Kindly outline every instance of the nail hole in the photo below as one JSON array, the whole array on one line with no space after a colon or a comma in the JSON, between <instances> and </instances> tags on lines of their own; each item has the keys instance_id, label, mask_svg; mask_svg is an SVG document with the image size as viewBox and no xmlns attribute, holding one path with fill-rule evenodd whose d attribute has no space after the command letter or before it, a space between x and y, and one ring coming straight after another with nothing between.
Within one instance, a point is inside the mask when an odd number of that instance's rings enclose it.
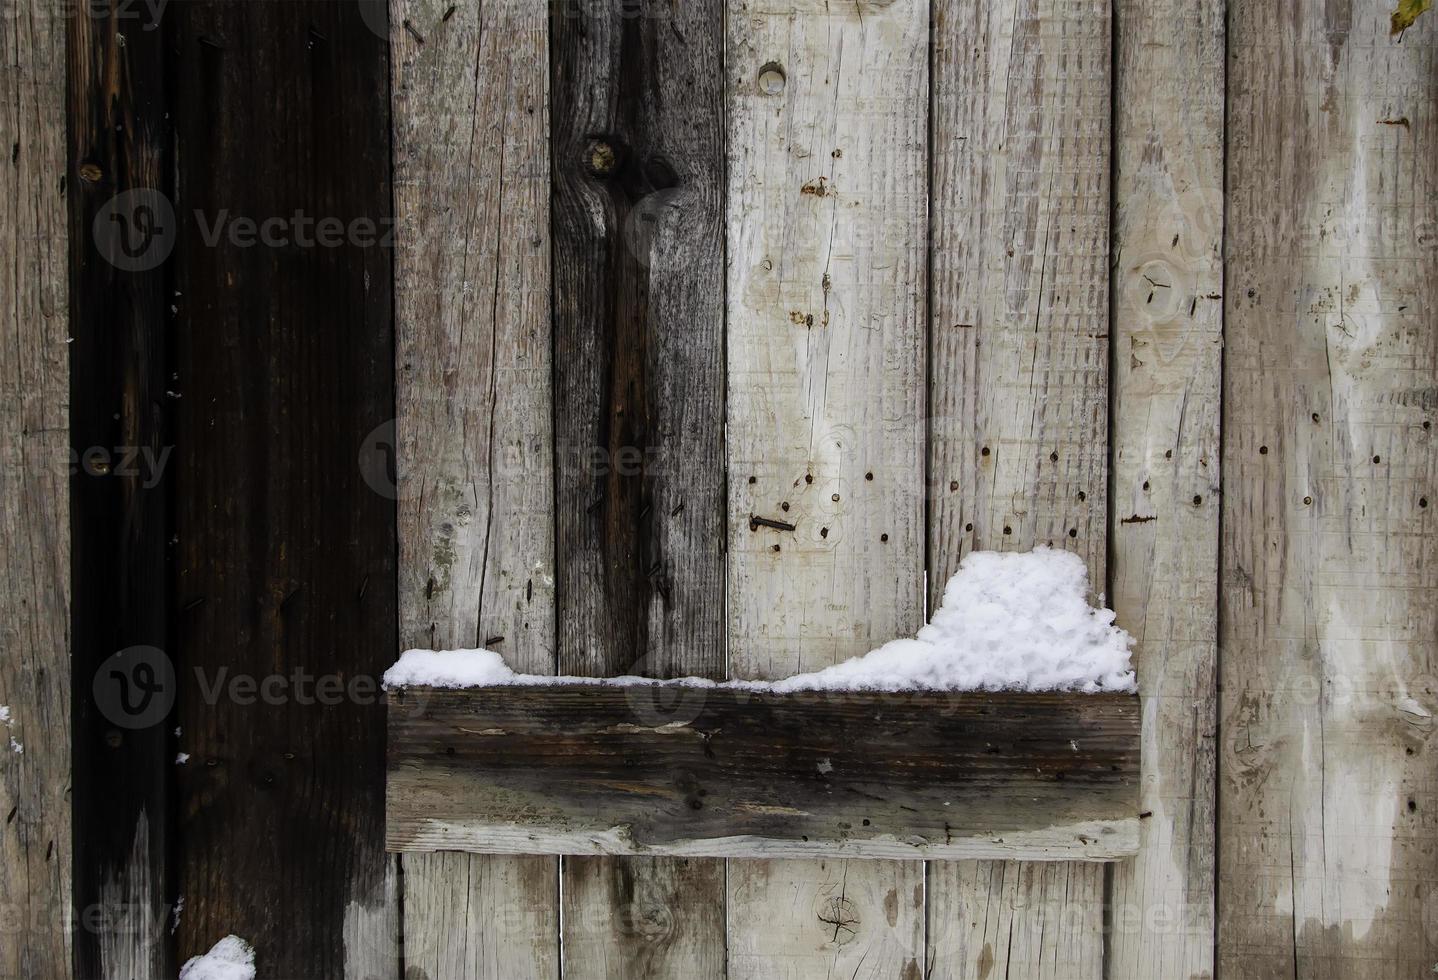
<instances>
[{"instance_id":1,"label":"nail hole","mask_svg":"<svg viewBox=\"0 0 1438 980\"><path fill-rule=\"evenodd\" d=\"M759 89L763 94L772 96L782 93L786 84L786 76L781 66L775 62L769 62L762 66L759 71L758 80Z\"/></svg>"}]
</instances>

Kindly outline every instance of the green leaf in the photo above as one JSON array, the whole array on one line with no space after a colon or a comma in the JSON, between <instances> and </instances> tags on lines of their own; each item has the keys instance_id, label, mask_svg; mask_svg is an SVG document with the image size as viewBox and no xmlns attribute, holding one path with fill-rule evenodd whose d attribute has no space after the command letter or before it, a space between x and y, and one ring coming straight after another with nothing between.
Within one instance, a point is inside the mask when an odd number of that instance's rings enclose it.
<instances>
[{"instance_id":1,"label":"green leaf","mask_svg":"<svg viewBox=\"0 0 1438 980\"><path fill-rule=\"evenodd\" d=\"M1428 10L1432 5L1433 0L1400 0L1398 7L1392 14L1391 25L1391 34L1398 34L1412 26L1420 14Z\"/></svg>"}]
</instances>

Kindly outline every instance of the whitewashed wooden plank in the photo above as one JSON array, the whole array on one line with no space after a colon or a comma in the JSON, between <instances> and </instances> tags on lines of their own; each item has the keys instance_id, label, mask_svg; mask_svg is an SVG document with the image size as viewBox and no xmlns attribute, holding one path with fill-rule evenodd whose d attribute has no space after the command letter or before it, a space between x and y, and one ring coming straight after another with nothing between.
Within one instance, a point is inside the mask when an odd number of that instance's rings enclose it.
<instances>
[{"instance_id":1,"label":"whitewashed wooden plank","mask_svg":"<svg viewBox=\"0 0 1438 980\"><path fill-rule=\"evenodd\" d=\"M499 650L517 669L551 673L555 666L552 478L547 9L540 3L455 4L433 0L393 0L391 12L396 214L397 470L401 644L440 648L484 646ZM557 861L551 858L444 855L403 859L405 962L432 980L547 980L558 975ZM451 890L466 882L470 899L455 909Z\"/></svg>"},{"instance_id":2,"label":"whitewashed wooden plank","mask_svg":"<svg viewBox=\"0 0 1438 980\"><path fill-rule=\"evenodd\" d=\"M552 887L547 893L536 889L530 879L534 860L438 854L407 855L404 862L405 928L404 942L406 977L457 977L472 980L540 980L558 976L558 877L546 877ZM538 859L542 864L551 865L554 859Z\"/></svg>"},{"instance_id":3,"label":"whitewashed wooden plank","mask_svg":"<svg viewBox=\"0 0 1438 980\"><path fill-rule=\"evenodd\" d=\"M1220 383L1222 346L1222 232L1225 12L1222 2L1123 0L1116 6L1113 321L1111 566L1114 610L1138 642L1135 654L1145 709L1142 847L1136 859L1115 864L1111 881L1107 975L1114 980L1212 976L1214 944L1215 753L1217 638Z\"/></svg>"},{"instance_id":4,"label":"whitewashed wooden plank","mask_svg":"<svg viewBox=\"0 0 1438 980\"><path fill-rule=\"evenodd\" d=\"M917 0L828 4L805 0L729 1L727 65L729 108L729 669L733 676L776 677L845 659L915 629L922 621L923 326L928 112L928 4ZM922 975L922 869L916 864L733 861L729 868L729 971L732 979Z\"/></svg>"},{"instance_id":5,"label":"whitewashed wooden plank","mask_svg":"<svg viewBox=\"0 0 1438 980\"><path fill-rule=\"evenodd\" d=\"M1275 4L1243 0L1230 5L1225 363L1224 368L1220 797L1218 973L1227 978L1428 976L1438 961L1438 800L1432 730L1438 695L1434 675L1438 638L1438 462L1433 429L1438 411L1438 280L1433 267L1433 230L1438 219L1438 76L1433 72L1438 29L1430 12L1400 38L1388 34L1392 3L1376 0Z\"/></svg>"},{"instance_id":6,"label":"whitewashed wooden plank","mask_svg":"<svg viewBox=\"0 0 1438 980\"><path fill-rule=\"evenodd\" d=\"M8 260L0 264L0 570L0 707L0 813L8 815L0 828L0 934L0 976L64 976L71 970L71 939L66 917L71 903L70 710L70 550L68 492L69 405L66 199L56 188L66 170L65 53L66 23L56 3L36 3L6 10L0 21L0 135L9 158L0 174L0 239Z\"/></svg>"},{"instance_id":7,"label":"whitewashed wooden plank","mask_svg":"<svg viewBox=\"0 0 1438 980\"><path fill-rule=\"evenodd\" d=\"M930 595L936 597L964 554L973 549L1014 550L1050 544L1085 556L1096 593L1104 587L1106 541L1110 72L1109 5L1099 0L965 0L935 6L933 132L929 561ZM1102 868L1074 866L1043 871L1043 882L1062 874L1065 887L1046 889L1055 902L1040 902L1033 873L1014 868L1001 871L1021 906L1040 911L1019 917L989 906L1003 890L977 886L979 869L931 868L929 934L931 976L945 978L975 976L984 949L964 941L960 921L942 910L957 907L1002 924L1001 946L1027 950L1073 923L1062 957L1070 977L1097 977L1102 961L1101 915L1087 904L1102 902ZM1047 960L1029 973L1054 969Z\"/></svg>"},{"instance_id":8,"label":"whitewashed wooden plank","mask_svg":"<svg viewBox=\"0 0 1438 980\"><path fill-rule=\"evenodd\" d=\"M1087 866L1065 863L975 861L930 863L928 879L932 977L952 978L1003 977L1030 980L1062 980L1103 975L1103 947L1090 937L1103 931L1103 875L1086 873Z\"/></svg>"},{"instance_id":9,"label":"whitewashed wooden plank","mask_svg":"<svg viewBox=\"0 0 1438 980\"><path fill-rule=\"evenodd\" d=\"M921 980L923 976L924 879L922 863L912 861L865 862L818 856L811 860L730 861L728 929L729 977L780 980L830 976L877 980Z\"/></svg>"}]
</instances>

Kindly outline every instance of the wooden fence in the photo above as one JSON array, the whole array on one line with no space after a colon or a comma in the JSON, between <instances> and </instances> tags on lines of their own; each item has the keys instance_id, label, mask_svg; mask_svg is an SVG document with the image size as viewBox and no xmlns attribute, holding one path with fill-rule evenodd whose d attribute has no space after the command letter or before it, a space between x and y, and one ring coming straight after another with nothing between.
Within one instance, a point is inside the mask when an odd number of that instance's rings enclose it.
<instances>
[{"instance_id":1,"label":"wooden fence","mask_svg":"<svg viewBox=\"0 0 1438 980\"><path fill-rule=\"evenodd\" d=\"M0 744L0 977L162 978L230 932L255 944L262 978L903 978L1420 978L1438 966L1438 800L1433 777L1438 630L1437 409L1438 84L1434 14L1391 36L1388 0L769 0L111 0L2 2L0 265ZM402 647L491 647L528 672L776 677L842 659L915 629L965 552L1045 544L1079 552L1137 644L1145 727L1142 852L1122 864L385 855L383 827L384 713L373 682Z\"/></svg>"}]
</instances>

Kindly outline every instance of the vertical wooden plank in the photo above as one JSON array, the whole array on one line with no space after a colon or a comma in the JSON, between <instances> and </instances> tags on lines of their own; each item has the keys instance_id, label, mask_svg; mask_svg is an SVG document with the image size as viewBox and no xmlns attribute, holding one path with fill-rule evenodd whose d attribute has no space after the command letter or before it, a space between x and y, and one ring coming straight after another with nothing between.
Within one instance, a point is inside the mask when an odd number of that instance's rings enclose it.
<instances>
[{"instance_id":1,"label":"vertical wooden plank","mask_svg":"<svg viewBox=\"0 0 1438 980\"><path fill-rule=\"evenodd\" d=\"M737 677L778 677L831 664L918 629L923 620L923 385L928 106L928 4L917 0L832 5L809 0L760 3L728 0L729 610L730 673ZM729 867L729 966L731 978L920 977L923 969L923 868L916 862L732 861Z\"/></svg>"},{"instance_id":2,"label":"vertical wooden plank","mask_svg":"<svg viewBox=\"0 0 1438 980\"><path fill-rule=\"evenodd\" d=\"M66 200L58 185L66 173L65 94L65 26L54 3L36 3L0 19L0 144L12 148L0 182L0 240L9 259L0 272L0 470L0 578L8 584L0 598L0 810L10 815L0 833L0 905L7 919L0 951L0 976L64 976L71 970L71 937L65 924L71 901L69 765L70 705L70 546L66 454L69 422Z\"/></svg>"},{"instance_id":3,"label":"vertical wooden plank","mask_svg":"<svg viewBox=\"0 0 1438 980\"><path fill-rule=\"evenodd\" d=\"M1086 557L1095 594L1104 589L1106 544L1110 68L1109 5L1101 0L968 0L935 6L932 240L929 556L930 595L937 598L963 555L974 549L1017 550L1053 544ZM1102 866L1076 864L1035 875L1012 869L935 865L930 866L929 968L934 979L974 976L985 962L1002 972L1014 950L1039 949L1037 961L1023 960L1027 974L1096 977L1102 965ZM994 941L976 945L965 940L970 920L1000 923ZM1036 939L1065 931L1072 940L1052 955ZM1017 905L1042 914L1012 915L999 901L1010 887Z\"/></svg>"},{"instance_id":4,"label":"vertical wooden plank","mask_svg":"<svg viewBox=\"0 0 1438 980\"><path fill-rule=\"evenodd\" d=\"M559 664L563 674L723 675L724 377L722 6L718 0L669 3L662 0L587 0L551 6L551 73L555 319ZM564 859L564 975L570 978L723 977L724 966L722 861L582 858Z\"/></svg>"},{"instance_id":5,"label":"vertical wooden plank","mask_svg":"<svg viewBox=\"0 0 1438 980\"><path fill-rule=\"evenodd\" d=\"M1117 980L1213 976L1219 468L1219 435L1222 340L1225 7L1222 2L1122 0L1115 7L1115 205L1112 284L1113 318L1111 554L1112 606L1137 641L1135 656L1145 712L1142 848L1136 859L1113 866L1107 975Z\"/></svg>"},{"instance_id":6,"label":"vertical wooden plank","mask_svg":"<svg viewBox=\"0 0 1438 980\"><path fill-rule=\"evenodd\" d=\"M1427 976L1438 959L1438 804L1431 722L1438 703L1434 653L1438 650L1438 455L1433 442L1438 385L1438 281L1433 268L1433 230L1438 219L1438 76L1433 72L1438 29L1429 13L1400 38L1389 36L1390 3L1373 0L1274 4L1244 0L1230 5L1228 236L1223 459L1221 733L1218 969L1223 977Z\"/></svg>"},{"instance_id":7,"label":"vertical wooden plank","mask_svg":"<svg viewBox=\"0 0 1438 980\"><path fill-rule=\"evenodd\" d=\"M392 262L385 235L390 223L390 148L387 47L353 3L237 3L200 1L167 7L173 64L177 207L185 229L174 259L175 360L172 401L176 418L175 636L182 663L182 748L191 758L180 772L180 887L186 903L177 934L181 958L200 953L231 932L253 942L262 976L376 978L398 974L392 865L383 852L384 710L375 688L396 647L394 501L367 486L357 456L366 436L393 414ZM220 221L225 225L211 245L204 238ZM246 235L244 219L256 221L260 235Z\"/></svg>"},{"instance_id":8,"label":"vertical wooden plank","mask_svg":"<svg viewBox=\"0 0 1438 980\"><path fill-rule=\"evenodd\" d=\"M70 445L71 451L69 588L72 592L73 753L75 973L110 980L157 980L174 975L166 920L171 893L172 709L176 695L167 625L166 500L162 477L168 476L167 276L164 264L177 231L167 212L171 179L170 128L165 119L165 44L153 10L118 10L115 3L80 8L34 4L6 10L7 28L37 39L63 21L68 27L68 166L41 174L43 142L20 143L15 164L43 183L45 202L68 200L70 224ZM52 772L64 772L64 719L56 716L42 746L37 733L27 740L31 765L54 752ZM61 822L47 833L62 861L67 830ZM40 104L21 102L28 127L41 123ZM50 581L35 590L63 595L66 584ZM53 294L35 312L64 301Z\"/></svg>"},{"instance_id":9,"label":"vertical wooden plank","mask_svg":"<svg viewBox=\"0 0 1438 980\"><path fill-rule=\"evenodd\" d=\"M933 975L948 977L1003 977L1027 980L1066 980L1103 975L1103 946L1092 938L1103 929L1103 876L1074 872L1086 866L1071 863L968 861L929 864L929 923L934 945Z\"/></svg>"},{"instance_id":10,"label":"vertical wooden plank","mask_svg":"<svg viewBox=\"0 0 1438 980\"><path fill-rule=\"evenodd\" d=\"M547 27L542 3L453 4L434 0L398 0L391 9L397 234L396 266L400 629L402 647L496 648L519 670L550 674L555 668L551 376ZM405 967L432 980L549 980L559 975L558 861L539 857L494 857L443 853L403 858Z\"/></svg>"}]
</instances>

